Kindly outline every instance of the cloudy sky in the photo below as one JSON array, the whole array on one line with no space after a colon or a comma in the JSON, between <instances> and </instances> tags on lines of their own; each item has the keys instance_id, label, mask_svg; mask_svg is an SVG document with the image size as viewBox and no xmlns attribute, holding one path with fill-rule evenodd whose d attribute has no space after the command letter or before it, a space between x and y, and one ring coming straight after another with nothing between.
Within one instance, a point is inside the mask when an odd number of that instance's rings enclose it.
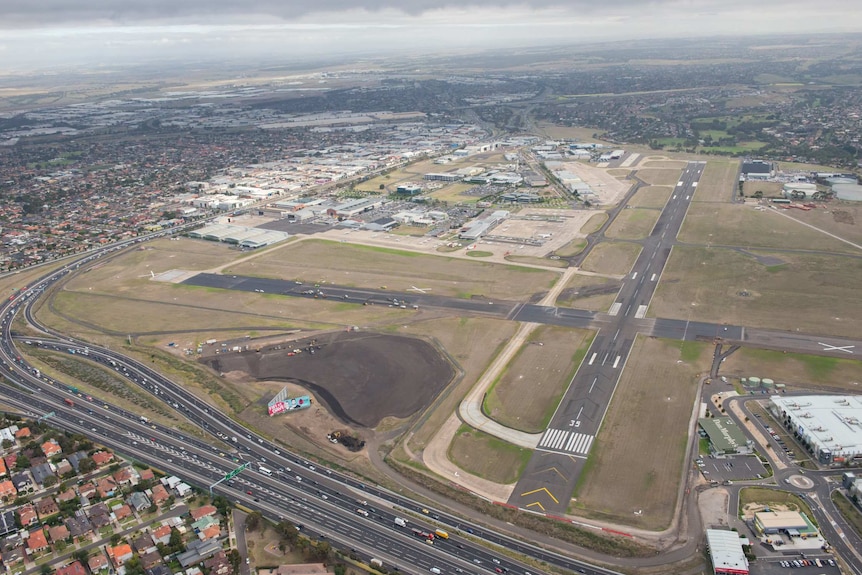
<instances>
[{"instance_id":1,"label":"cloudy sky","mask_svg":"<svg viewBox=\"0 0 862 575\"><path fill-rule=\"evenodd\" d=\"M125 62L143 62L164 59L213 60L242 57L293 60L355 52L375 55L395 51L405 54L476 49L632 39L724 35L823 32L862 32L862 3L858 0L617 0L528 0L524 3L499 0L0 0L0 72L74 65L108 65Z\"/></svg>"}]
</instances>

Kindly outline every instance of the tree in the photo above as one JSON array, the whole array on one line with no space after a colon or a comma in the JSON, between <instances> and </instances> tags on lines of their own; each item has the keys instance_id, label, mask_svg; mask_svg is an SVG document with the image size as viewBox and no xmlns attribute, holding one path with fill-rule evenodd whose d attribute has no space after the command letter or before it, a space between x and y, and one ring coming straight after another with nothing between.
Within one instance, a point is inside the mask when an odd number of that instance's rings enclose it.
<instances>
[{"instance_id":1,"label":"tree","mask_svg":"<svg viewBox=\"0 0 862 575\"><path fill-rule=\"evenodd\" d=\"M92 458L88 457L83 459L79 462L79 466L78 468L80 472L85 474L93 471L96 469L96 465Z\"/></svg>"},{"instance_id":2,"label":"tree","mask_svg":"<svg viewBox=\"0 0 862 575\"><path fill-rule=\"evenodd\" d=\"M318 541L314 547L314 555L320 560L326 560L330 555L332 551L331 545L328 541L322 540Z\"/></svg>"},{"instance_id":3,"label":"tree","mask_svg":"<svg viewBox=\"0 0 862 575\"><path fill-rule=\"evenodd\" d=\"M17 457L15 468L20 471L26 469L30 467L30 459L25 455L22 454Z\"/></svg>"},{"instance_id":4,"label":"tree","mask_svg":"<svg viewBox=\"0 0 862 575\"><path fill-rule=\"evenodd\" d=\"M52 487L58 483L59 481L57 477L53 475L48 475L50 476L45 477L43 481L43 487L46 488Z\"/></svg>"},{"instance_id":5,"label":"tree","mask_svg":"<svg viewBox=\"0 0 862 575\"><path fill-rule=\"evenodd\" d=\"M262 521L262 513L255 511L246 516L246 527L248 531L255 531L261 527Z\"/></svg>"},{"instance_id":6,"label":"tree","mask_svg":"<svg viewBox=\"0 0 862 575\"><path fill-rule=\"evenodd\" d=\"M81 548L73 552L72 555L73 558L79 561L83 564L86 564L89 557L89 550Z\"/></svg>"},{"instance_id":7,"label":"tree","mask_svg":"<svg viewBox=\"0 0 862 575\"><path fill-rule=\"evenodd\" d=\"M227 553L227 557L233 569L233 573L238 573L240 565L241 558L240 554L238 550L231 548Z\"/></svg>"}]
</instances>

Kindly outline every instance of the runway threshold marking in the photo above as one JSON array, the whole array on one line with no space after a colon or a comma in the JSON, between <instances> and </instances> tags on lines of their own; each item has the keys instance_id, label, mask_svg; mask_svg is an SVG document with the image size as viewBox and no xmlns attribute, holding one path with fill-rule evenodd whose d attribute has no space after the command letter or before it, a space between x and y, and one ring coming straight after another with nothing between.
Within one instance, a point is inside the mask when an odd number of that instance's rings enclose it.
<instances>
[{"instance_id":1,"label":"runway threshold marking","mask_svg":"<svg viewBox=\"0 0 862 575\"><path fill-rule=\"evenodd\" d=\"M545 450L554 451L558 451L586 455L588 452L594 439L594 435L575 432L565 429L547 429L539 443L538 447ZM577 423L575 419L571 422Z\"/></svg>"},{"instance_id":2,"label":"runway threshold marking","mask_svg":"<svg viewBox=\"0 0 862 575\"><path fill-rule=\"evenodd\" d=\"M656 279L657 274L653 273L650 280L652 282L654 282Z\"/></svg>"},{"instance_id":3,"label":"runway threshold marking","mask_svg":"<svg viewBox=\"0 0 862 575\"><path fill-rule=\"evenodd\" d=\"M615 302L611 307L608 313L611 316L615 316L618 314L622 304L621 302Z\"/></svg>"},{"instance_id":4,"label":"runway threshold marking","mask_svg":"<svg viewBox=\"0 0 862 575\"><path fill-rule=\"evenodd\" d=\"M635 318L641 319L645 317L647 310L647 306L645 305L639 305L637 310L635 314Z\"/></svg>"},{"instance_id":5,"label":"runway threshold marking","mask_svg":"<svg viewBox=\"0 0 862 575\"><path fill-rule=\"evenodd\" d=\"M591 357L588 363L588 365L592 365L595 360L597 356L597 352L594 352Z\"/></svg>"},{"instance_id":6,"label":"runway threshold marking","mask_svg":"<svg viewBox=\"0 0 862 575\"><path fill-rule=\"evenodd\" d=\"M618 367L619 362L621 358L621 356L617 355L612 367L615 369Z\"/></svg>"}]
</instances>

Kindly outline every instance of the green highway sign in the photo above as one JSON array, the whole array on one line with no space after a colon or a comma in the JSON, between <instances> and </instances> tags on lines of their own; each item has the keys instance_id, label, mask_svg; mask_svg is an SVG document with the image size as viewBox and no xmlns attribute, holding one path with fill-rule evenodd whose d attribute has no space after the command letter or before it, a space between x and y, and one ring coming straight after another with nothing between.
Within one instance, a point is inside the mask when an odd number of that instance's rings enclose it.
<instances>
[{"instance_id":1,"label":"green highway sign","mask_svg":"<svg viewBox=\"0 0 862 575\"><path fill-rule=\"evenodd\" d=\"M231 479L239 474L251 465L247 462L230 472L224 476L224 480L228 480Z\"/></svg>"}]
</instances>

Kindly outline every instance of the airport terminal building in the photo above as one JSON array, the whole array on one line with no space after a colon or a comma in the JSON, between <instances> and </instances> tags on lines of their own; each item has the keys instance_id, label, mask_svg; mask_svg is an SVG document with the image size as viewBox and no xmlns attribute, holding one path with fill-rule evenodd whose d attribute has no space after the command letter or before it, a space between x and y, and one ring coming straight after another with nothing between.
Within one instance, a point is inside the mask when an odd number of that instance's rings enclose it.
<instances>
[{"instance_id":1,"label":"airport terminal building","mask_svg":"<svg viewBox=\"0 0 862 575\"><path fill-rule=\"evenodd\" d=\"M862 463L862 395L816 395L791 397L775 395L771 397L770 409L778 421L793 434L796 439L812 453L820 464L827 465L835 463Z\"/></svg>"}]
</instances>

